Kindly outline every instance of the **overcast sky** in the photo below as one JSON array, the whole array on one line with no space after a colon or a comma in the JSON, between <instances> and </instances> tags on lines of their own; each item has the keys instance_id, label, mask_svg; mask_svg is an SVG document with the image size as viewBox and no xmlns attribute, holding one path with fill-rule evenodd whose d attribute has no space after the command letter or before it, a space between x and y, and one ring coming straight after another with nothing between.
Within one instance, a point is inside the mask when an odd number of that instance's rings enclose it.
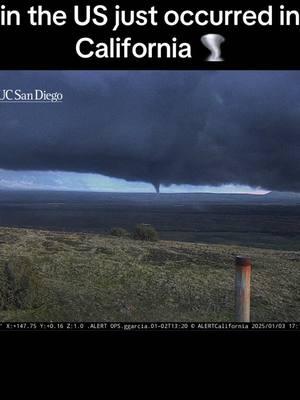
<instances>
[{"instance_id":1,"label":"overcast sky","mask_svg":"<svg viewBox=\"0 0 300 400\"><path fill-rule=\"evenodd\" d=\"M117 191L152 191L154 185L162 184L162 191L224 191L277 190L300 191L300 166L299 161L300 139L300 71L196 71L192 72L150 71L115 72L87 71L74 72L70 71L33 72L27 71L1 71L0 76L0 90L5 89L20 89L28 92L38 89L64 93L64 102L57 104L0 104L0 187L57 188L65 189Z\"/></svg>"}]
</instances>

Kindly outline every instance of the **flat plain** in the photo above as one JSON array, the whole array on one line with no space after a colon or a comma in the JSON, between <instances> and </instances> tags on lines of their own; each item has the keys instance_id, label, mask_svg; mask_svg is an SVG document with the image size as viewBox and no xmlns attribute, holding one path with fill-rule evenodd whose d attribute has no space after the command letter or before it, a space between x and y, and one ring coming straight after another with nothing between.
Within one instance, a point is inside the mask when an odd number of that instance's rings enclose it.
<instances>
[{"instance_id":1,"label":"flat plain","mask_svg":"<svg viewBox=\"0 0 300 400\"><path fill-rule=\"evenodd\" d=\"M234 258L237 254L250 256L253 262L251 317L252 321L300 321L300 202L297 196L288 196L283 199L278 195L265 196L201 195L164 195L148 194L144 195L31 192L2 192L0 198L0 321L64 321L90 320L125 321L226 321L234 319ZM151 224L158 230L161 239L157 242L145 242L125 237L113 237L109 233L113 227L122 227L131 232L137 223Z\"/></svg>"}]
</instances>

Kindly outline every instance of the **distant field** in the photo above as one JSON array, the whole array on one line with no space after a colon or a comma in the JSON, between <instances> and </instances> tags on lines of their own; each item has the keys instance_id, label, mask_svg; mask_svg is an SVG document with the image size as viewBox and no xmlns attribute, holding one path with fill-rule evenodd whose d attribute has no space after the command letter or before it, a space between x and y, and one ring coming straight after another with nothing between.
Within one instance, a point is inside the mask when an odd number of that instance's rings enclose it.
<instances>
[{"instance_id":1,"label":"distant field","mask_svg":"<svg viewBox=\"0 0 300 400\"><path fill-rule=\"evenodd\" d=\"M162 239L171 241L194 242L215 244L238 245L265 248L277 250L292 250L296 251L300 249L300 195L265 195L267 196L212 194L139 194L64 192L9 191L0 191L0 227L17 227L75 232L108 233L112 228L117 226L132 230L135 224L144 223L153 225L159 232Z\"/></svg>"},{"instance_id":2,"label":"distant field","mask_svg":"<svg viewBox=\"0 0 300 400\"><path fill-rule=\"evenodd\" d=\"M70 233L8 228L0 228L0 321L99 320L141 321L150 320L181 321L220 321L233 320L234 296L234 256L238 254L251 256L253 261L252 288L252 321L265 321L300 320L300 251L292 250L288 251L228 245L177 242L169 240L150 243L96 234Z\"/></svg>"}]
</instances>

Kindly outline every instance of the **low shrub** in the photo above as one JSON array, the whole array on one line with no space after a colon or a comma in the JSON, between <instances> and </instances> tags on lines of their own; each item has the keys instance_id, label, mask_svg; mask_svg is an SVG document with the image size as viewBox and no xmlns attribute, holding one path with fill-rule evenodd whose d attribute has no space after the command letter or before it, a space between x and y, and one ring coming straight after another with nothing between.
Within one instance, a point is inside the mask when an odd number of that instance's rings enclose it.
<instances>
[{"instance_id":1,"label":"low shrub","mask_svg":"<svg viewBox=\"0 0 300 400\"><path fill-rule=\"evenodd\" d=\"M159 240L159 236L157 230L152 226L148 224L137 224L133 233L133 238L137 240L150 241L157 241Z\"/></svg>"}]
</instances>

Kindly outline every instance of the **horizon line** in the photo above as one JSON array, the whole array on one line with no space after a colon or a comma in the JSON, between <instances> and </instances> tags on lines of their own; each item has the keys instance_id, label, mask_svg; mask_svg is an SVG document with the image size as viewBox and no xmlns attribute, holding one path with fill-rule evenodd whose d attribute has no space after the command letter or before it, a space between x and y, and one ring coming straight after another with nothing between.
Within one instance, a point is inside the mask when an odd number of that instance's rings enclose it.
<instances>
[{"instance_id":1,"label":"horizon line","mask_svg":"<svg viewBox=\"0 0 300 400\"><path fill-rule=\"evenodd\" d=\"M0 191L42 191L47 192L45 191L52 192L69 192L92 193L98 193L121 194L152 194L157 196L162 195L173 195L182 194L187 195L191 194L192 195L197 194L202 195L200 194L223 195L244 195L263 196L267 194L272 193L272 191L266 191L265 193L249 192L208 192L210 191L204 192L162 192L156 193L158 192L138 191L111 191L107 190L103 191L95 190L90 190L68 189L62 189L56 188L58 189L42 188L18 188L0 187Z\"/></svg>"}]
</instances>

